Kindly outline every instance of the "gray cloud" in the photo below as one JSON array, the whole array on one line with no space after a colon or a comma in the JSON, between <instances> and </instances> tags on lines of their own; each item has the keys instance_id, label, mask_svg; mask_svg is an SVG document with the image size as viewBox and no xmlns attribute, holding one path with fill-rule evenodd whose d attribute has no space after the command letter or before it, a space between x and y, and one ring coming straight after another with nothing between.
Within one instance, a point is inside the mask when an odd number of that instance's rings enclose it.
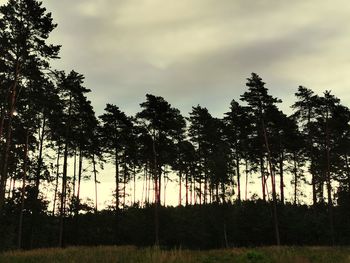
<instances>
[{"instance_id":1,"label":"gray cloud","mask_svg":"<svg viewBox=\"0 0 350 263\"><path fill-rule=\"evenodd\" d=\"M303 84L319 92L330 88L348 104L350 97L346 91L350 83L345 76L349 69L350 55L347 51L350 41L350 30L346 25L350 22L348 16L350 6L346 0L338 0L330 2L308 1L244 1L184 0L174 1L152 0L92 0L60 1L48 0L43 3L51 11L59 26L52 36L52 41L63 45L61 61L56 62L55 66L68 70L73 68L86 75L86 85L94 91L90 96L99 114L103 109L106 102L115 103L131 115L139 110L138 106L147 92L163 96L186 115L193 105L200 104L208 107L215 115L220 115L227 110L229 101L243 93L246 79L253 70L261 75L274 95L282 98L285 102L284 109L288 109L297 86Z\"/></svg>"}]
</instances>

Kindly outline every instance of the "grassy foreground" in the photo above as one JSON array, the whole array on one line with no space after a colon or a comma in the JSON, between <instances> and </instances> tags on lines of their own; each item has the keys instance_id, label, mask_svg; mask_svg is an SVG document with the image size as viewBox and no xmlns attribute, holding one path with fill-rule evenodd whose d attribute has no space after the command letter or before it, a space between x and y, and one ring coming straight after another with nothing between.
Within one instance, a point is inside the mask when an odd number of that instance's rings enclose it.
<instances>
[{"instance_id":1,"label":"grassy foreground","mask_svg":"<svg viewBox=\"0 0 350 263\"><path fill-rule=\"evenodd\" d=\"M133 247L73 247L65 249L41 249L29 251L20 251L6 252L0 255L0 262L18 263L16 262L35 263L47 262L58 263L63 263L77 262L81 263L96 262L137 263L314 263L341 263L350 262L350 248L303 247L284 247L278 248L274 247L247 249L245 248L220 250L202 251L174 250L162 250L155 248L150 248L140 249Z\"/></svg>"}]
</instances>

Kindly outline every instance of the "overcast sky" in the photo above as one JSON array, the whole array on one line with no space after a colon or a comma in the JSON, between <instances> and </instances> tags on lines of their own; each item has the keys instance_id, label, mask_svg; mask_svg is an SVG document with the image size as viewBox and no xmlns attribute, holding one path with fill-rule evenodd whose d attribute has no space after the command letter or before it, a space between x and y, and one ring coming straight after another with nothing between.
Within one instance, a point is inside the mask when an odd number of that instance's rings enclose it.
<instances>
[{"instance_id":1,"label":"overcast sky","mask_svg":"<svg viewBox=\"0 0 350 263\"><path fill-rule=\"evenodd\" d=\"M101 113L106 103L114 103L129 114L133 114L139 110L139 105L145 98L146 92L162 96L186 116L193 105L199 104L207 107L213 115L220 116L228 110L229 102L244 92L246 79L252 71L258 73L266 83L271 93L284 101L282 108L288 110L298 85L304 85L320 93L329 88L349 107L350 101L348 74L350 70L350 3L346 0L327 1L237 0L75 0L43 0L44 5L51 12L58 27L51 35L51 42L62 45L61 60L55 63L55 68L69 70L73 69L85 75L86 79L86 86L92 90L90 97L97 112Z\"/></svg>"}]
</instances>

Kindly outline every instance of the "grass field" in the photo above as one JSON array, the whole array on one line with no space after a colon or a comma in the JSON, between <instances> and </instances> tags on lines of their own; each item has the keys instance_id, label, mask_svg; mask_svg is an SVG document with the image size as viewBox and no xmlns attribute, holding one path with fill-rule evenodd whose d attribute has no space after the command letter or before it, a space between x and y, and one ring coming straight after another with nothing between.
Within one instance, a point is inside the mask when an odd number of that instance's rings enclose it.
<instances>
[{"instance_id":1,"label":"grass field","mask_svg":"<svg viewBox=\"0 0 350 263\"><path fill-rule=\"evenodd\" d=\"M221 250L201 251L175 250L162 250L155 248L148 248L140 249L133 247L74 247L63 249L41 249L29 251L18 251L6 252L0 255L0 262L8 263L39 263L44 262L61 263L87 263L92 262L139 263L341 263L350 262L350 248L305 247L284 247L278 248L274 247L258 248L250 249L244 248L240 248Z\"/></svg>"}]
</instances>

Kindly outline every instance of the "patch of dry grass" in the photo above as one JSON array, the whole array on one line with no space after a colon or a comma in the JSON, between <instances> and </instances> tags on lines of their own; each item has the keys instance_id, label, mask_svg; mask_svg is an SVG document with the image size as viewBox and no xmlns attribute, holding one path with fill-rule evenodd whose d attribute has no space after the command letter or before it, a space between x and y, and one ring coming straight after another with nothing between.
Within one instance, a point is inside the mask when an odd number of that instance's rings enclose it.
<instances>
[{"instance_id":1,"label":"patch of dry grass","mask_svg":"<svg viewBox=\"0 0 350 263\"><path fill-rule=\"evenodd\" d=\"M132 246L124 246L120 247L114 246L101 246L99 247L72 247L64 249L52 248L27 251L12 251L0 254L0 262L9 263L41 263L45 262L60 263L85 263L96 262L107 263L111 262L120 263L350 263L350 248L309 247L270 247L250 249L246 248L237 248L221 250L202 251L176 250L162 250L158 248L145 248L139 249Z\"/></svg>"}]
</instances>

